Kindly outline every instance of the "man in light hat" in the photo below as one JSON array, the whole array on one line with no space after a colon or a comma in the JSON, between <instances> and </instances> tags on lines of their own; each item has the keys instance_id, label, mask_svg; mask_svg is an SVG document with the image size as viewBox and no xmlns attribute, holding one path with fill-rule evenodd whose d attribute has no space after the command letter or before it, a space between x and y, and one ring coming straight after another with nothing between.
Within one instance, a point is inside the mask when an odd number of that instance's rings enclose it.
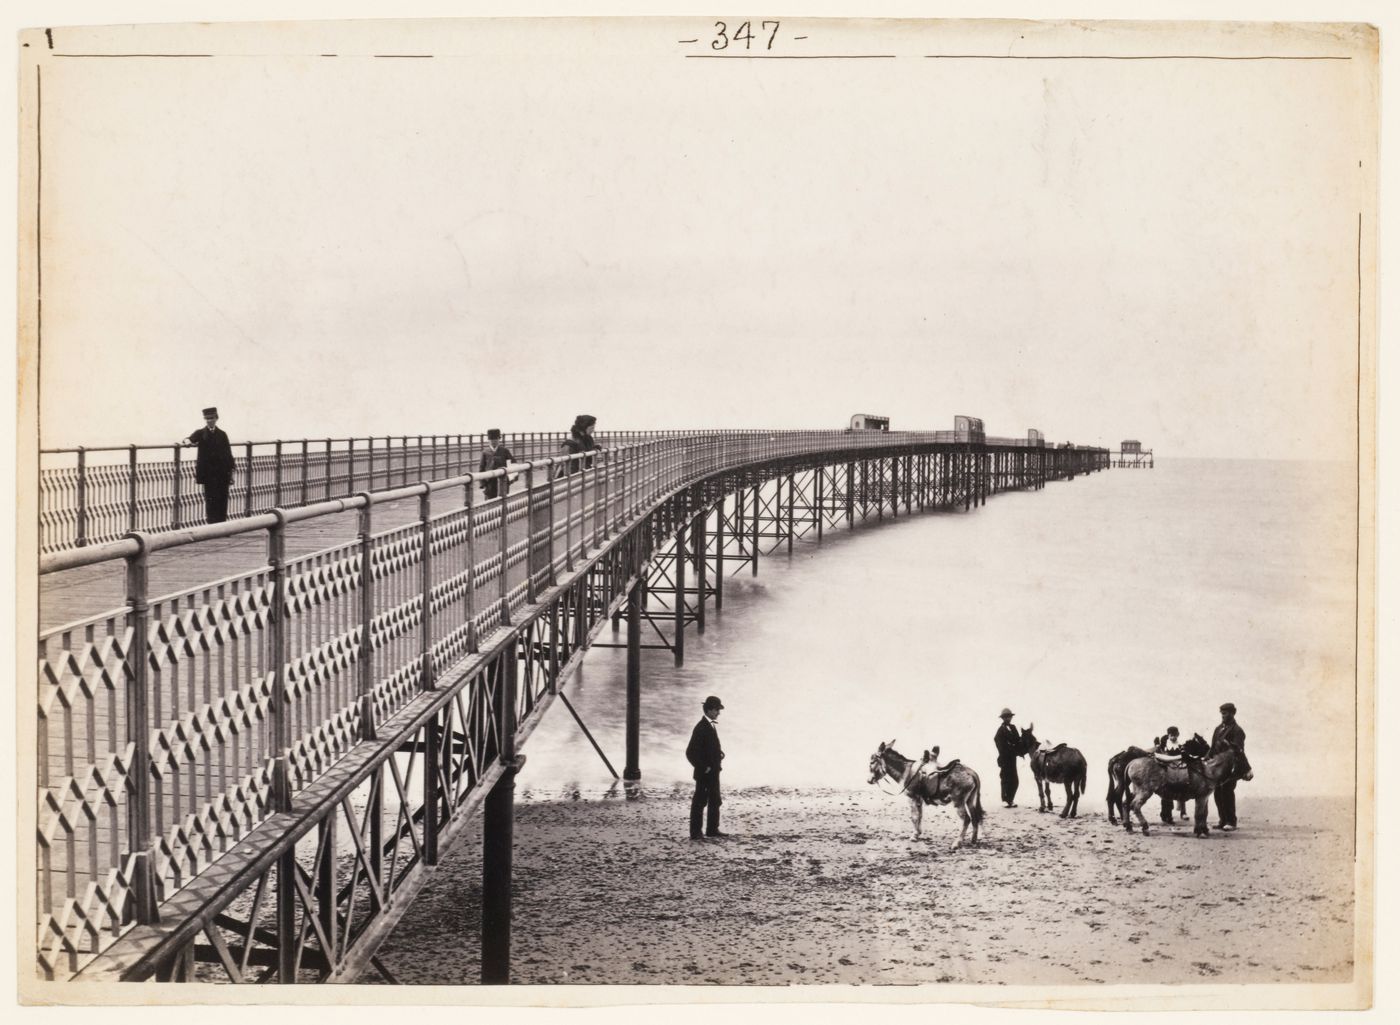
<instances>
[{"instance_id":1,"label":"man in light hat","mask_svg":"<svg viewBox=\"0 0 1400 1025\"><path fill-rule=\"evenodd\" d=\"M998 751L997 763L1000 769L1001 791L1001 798L1006 807L1015 807L1014 798L1019 785L1017 766L1017 758L1024 753L1024 744L1020 731L1011 723L1014 713L1008 708L1004 708L1000 714L1002 722L993 738Z\"/></svg>"},{"instance_id":2,"label":"man in light hat","mask_svg":"<svg viewBox=\"0 0 1400 1025\"><path fill-rule=\"evenodd\" d=\"M707 838L722 838L726 836L719 828L721 796L719 776L724 755L717 732L717 719L724 706L717 696L706 697L702 707L703 715L692 731L692 736L686 750L686 758L692 766L696 787L690 810L690 840L697 841ZM705 817L705 834L701 834L702 812Z\"/></svg>"},{"instance_id":3,"label":"man in light hat","mask_svg":"<svg viewBox=\"0 0 1400 1025\"><path fill-rule=\"evenodd\" d=\"M218 409L210 406L202 411L206 426L197 430L181 443L198 445L194 480L203 487L207 523L224 522L227 518L228 495L235 469L235 463L228 437L217 425Z\"/></svg>"},{"instance_id":4,"label":"man in light hat","mask_svg":"<svg viewBox=\"0 0 1400 1025\"><path fill-rule=\"evenodd\" d=\"M1235 720L1236 707L1229 702L1220 705L1221 722L1214 730L1209 754L1213 755L1232 748L1239 756L1244 757L1245 732ZM1218 818L1217 827L1223 831L1234 831L1237 827L1235 800L1236 780L1231 779L1215 787L1214 796Z\"/></svg>"},{"instance_id":5,"label":"man in light hat","mask_svg":"<svg viewBox=\"0 0 1400 1025\"><path fill-rule=\"evenodd\" d=\"M493 427L486 432L486 445L481 455L478 471L483 473L505 468L513 459L513 455L503 442L502 431ZM509 478L504 476L485 479L481 485L485 498L489 500L506 496L509 488Z\"/></svg>"}]
</instances>

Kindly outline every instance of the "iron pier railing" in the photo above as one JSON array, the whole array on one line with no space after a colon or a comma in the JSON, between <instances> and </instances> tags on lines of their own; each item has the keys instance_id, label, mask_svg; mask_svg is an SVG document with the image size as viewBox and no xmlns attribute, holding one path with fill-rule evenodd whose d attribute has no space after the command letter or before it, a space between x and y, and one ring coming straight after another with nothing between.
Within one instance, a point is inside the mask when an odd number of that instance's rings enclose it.
<instances>
[{"instance_id":1,"label":"iron pier railing","mask_svg":"<svg viewBox=\"0 0 1400 1025\"><path fill-rule=\"evenodd\" d=\"M724 530L726 494L740 494L736 531L749 530L742 495L750 487L755 561L762 483L786 472L790 548L795 473L825 467L815 489L818 518L929 506L970 508L998 490L1035 487L1107 466L1108 451L962 432L712 431L634 440L611 434L596 454L535 458L492 473L455 472L478 452L475 441L428 447L421 481L402 484L403 462L352 468L349 450L326 446L324 488L360 486L356 495L319 501L297 481L298 508L275 508L221 524L134 530L119 538L41 555L44 582L105 562L125 567L125 604L41 633L37 672L36 966L48 978L197 978L201 964L237 981L346 978L372 962L376 940L411 898L422 873L515 763L515 752L603 626L631 602L649 561L665 543L684 554L686 526L719 556L741 537L707 534L704 519L719 506L715 530ZM166 594L149 593L151 556L249 534L266 537L265 563ZM348 510L359 518L355 537L307 555L288 555L289 530ZM405 526L380 524L375 510L403 500L417 501L417 517ZM519 475L507 497L483 500L482 480Z\"/></svg>"}]
</instances>

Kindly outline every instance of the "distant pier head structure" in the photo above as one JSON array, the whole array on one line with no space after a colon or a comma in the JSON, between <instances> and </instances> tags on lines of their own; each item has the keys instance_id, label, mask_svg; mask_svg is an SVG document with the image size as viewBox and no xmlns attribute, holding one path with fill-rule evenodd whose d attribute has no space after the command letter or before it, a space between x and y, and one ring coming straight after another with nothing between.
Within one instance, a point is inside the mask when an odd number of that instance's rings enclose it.
<instances>
[{"instance_id":1,"label":"distant pier head structure","mask_svg":"<svg viewBox=\"0 0 1400 1025\"><path fill-rule=\"evenodd\" d=\"M1123 440L1117 453L1112 454L1112 466L1120 468L1154 468L1153 452L1151 449L1143 449L1141 442L1137 440Z\"/></svg>"},{"instance_id":2,"label":"distant pier head structure","mask_svg":"<svg viewBox=\"0 0 1400 1025\"><path fill-rule=\"evenodd\" d=\"M658 637L682 664L686 632L722 608L725 578L808 537L930 510L970 511L1002 491L1032 491L1108 467L1108 449L1051 445L1034 429L1021 438L989 437L980 418L959 415L952 430L732 430L611 433L594 452L559 456L559 435L529 435L510 445L524 460L479 474L470 438L303 439L234 444L240 491L229 522L196 524L187 467L178 449L63 450L47 453L45 523L36 678L35 969L45 979L274 982L349 981L382 968L375 952L451 845L481 826L481 981L500 984L510 979L514 784L530 735L557 698L587 732L564 690L590 649L615 632L627 652L626 696L612 712L624 728L623 773L594 745L614 776L641 778L642 642ZM482 482L515 475L509 494L487 498Z\"/></svg>"}]
</instances>

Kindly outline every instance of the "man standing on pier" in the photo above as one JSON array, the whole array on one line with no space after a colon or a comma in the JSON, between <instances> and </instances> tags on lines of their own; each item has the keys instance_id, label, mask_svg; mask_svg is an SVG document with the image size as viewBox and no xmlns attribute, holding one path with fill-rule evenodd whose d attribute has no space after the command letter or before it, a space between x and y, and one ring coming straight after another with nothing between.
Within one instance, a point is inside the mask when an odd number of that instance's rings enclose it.
<instances>
[{"instance_id":1,"label":"man standing on pier","mask_svg":"<svg viewBox=\"0 0 1400 1025\"><path fill-rule=\"evenodd\" d=\"M997 763L1000 769L1001 791L1001 798L1006 807L1015 807L1014 799L1019 783L1017 767L1017 759L1023 752L1023 743L1020 731L1011 723L1014 713L1008 708L1004 708L1000 715L1002 722L994 737L998 753Z\"/></svg>"},{"instance_id":2,"label":"man standing on pier","mask_svg":"<svg viewBox=\"0 0 1400 1025\"><path fill-rule=\"evenodd\" d=\"M487 431L487 447L483 450L479 465L479 472L484 473L499 469L504 469L513 459L513 455L503 442L500 429L492 428ZM498 478L489 478L481 483L485 498L489 500L506 496L509 488L509 478L504 475Z\"/></svg>"},{"instance_id":3,"label":"man standing on pier","mask_svg":"<svg viewBox=\"0 0 1400 1025\"><path fill-rule=\"evenodd\" d=\"M195 474L195 479L203 488L206 511L206 522L213 524L227 520L228 495L235 469L235 463L228 436L217 427L218 411L214 406L201 411L206 425L192 433L185 441L198 446Z\"/></svg>"},{"instance_id":4,"label":"man standing on pier","mask_svg":"<svg viewBox=\"0 0 1400 1025\"><path fill-rule=\"evenodd\" d=\"M717 696L708 696L703 705L703 716L694 728L686 752L687 759L693 767L696 786L690 813L690 839L696 841L706 838L722 838L727 836L719 830L721 795L719 777L724 756L718 736L716 720L724 706ZM706 828L703 838L701 832L702 812L706 817Z\"/></svg>"},{"instance_id":5,"label":"man standing on pier","mask_svg":"<svg viewBox=\"0 0 1400 1025\"><path fill-rule=\"evenodd\" d=\"M1231 748L1240 756L1244 756L1245 732L1234 719L1237 707L1228 702L1219 706L1222 720L1213 733L1210 754L1214 755ZM1234 831L1237 827L1235 800L1236 780L1232 778L1216 787L1214 795L1218 818L1217 827L1223 831Z\"/></svg>"}]
</instances>

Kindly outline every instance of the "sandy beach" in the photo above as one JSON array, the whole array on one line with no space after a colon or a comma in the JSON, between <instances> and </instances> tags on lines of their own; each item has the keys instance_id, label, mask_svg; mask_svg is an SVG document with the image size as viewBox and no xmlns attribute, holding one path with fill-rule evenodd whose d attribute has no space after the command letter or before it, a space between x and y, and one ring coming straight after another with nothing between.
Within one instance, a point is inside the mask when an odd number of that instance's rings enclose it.
<instances>
[{"instance_id":1,"label":"sandy beach","mask_svg":"<svg viewBox=\"0 0 1400 1025\"><path fill-rule=\"evenodd\" d=\"M681 786L559 794L521 787L517 794L512 982L524 984L644 984L735 985L960 983L1004 985L1343 982L1351 978L1353 930L1351 804L1341 799L1253 799L1242 787L1239 832L1196 839L1189 825L1159 826L1147 838L1108 823L1099 799L1075 821L1036 812L1033 788L1013 810L989 805L980 844L953 851L959 824L950 809L926 808L923 840L911 842L906 800L875 790L742 789L726 794L723 826L730 839L693 844L685 835L690 788ZM472 839L453 851L379 953L382 962L402 984L463 985L479 980L480 844Z\"/></svg>"}]
</instances>

